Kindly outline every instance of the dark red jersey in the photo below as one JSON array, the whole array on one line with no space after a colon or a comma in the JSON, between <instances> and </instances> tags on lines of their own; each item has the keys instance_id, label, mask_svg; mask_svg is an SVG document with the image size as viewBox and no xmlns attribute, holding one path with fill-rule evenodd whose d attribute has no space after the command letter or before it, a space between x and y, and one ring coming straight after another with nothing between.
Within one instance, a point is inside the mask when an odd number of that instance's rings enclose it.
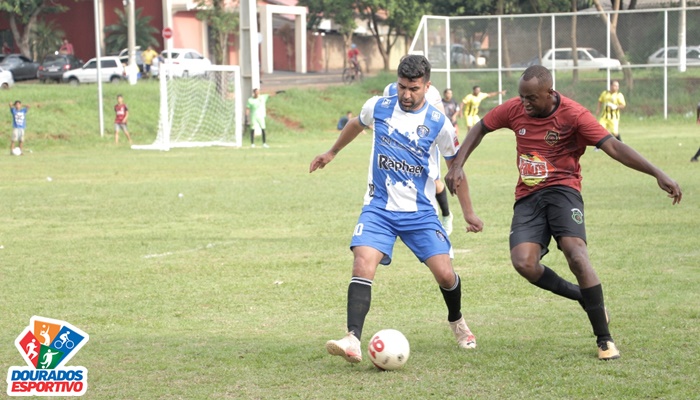
<instances>
[{"instance_id":1,"label":"dark red jersey","mask_svg":"<svg viewBox=\"0 0 700 400\"><path fill-rule=\"evenodd\" d=\"M576 102L557 93L559 101L553 113L546 117L536 118L527 115L519 98L511 99L493 109L482 119L482 123L489 131L505 128L511 129L516 135L517 164L520 176L515 191L516 200L543 188L554 185L564 185L580 191L582 178L579 160L584 153L587 146L599 146L606 140L612 137L586 108Z\"/></svg>"},{"instance_id":2,"label":"dark red jersey","mask_svg":"<svg viewBox=\"0 0 700 400\"><path fill-rule=\"evenodd\" d=\"M115 123L120 124L124 123L124 118L125 120L128 111L128 107L124 104L118 104L114 106L115 112Z\"/></svg>"}]
</instances>

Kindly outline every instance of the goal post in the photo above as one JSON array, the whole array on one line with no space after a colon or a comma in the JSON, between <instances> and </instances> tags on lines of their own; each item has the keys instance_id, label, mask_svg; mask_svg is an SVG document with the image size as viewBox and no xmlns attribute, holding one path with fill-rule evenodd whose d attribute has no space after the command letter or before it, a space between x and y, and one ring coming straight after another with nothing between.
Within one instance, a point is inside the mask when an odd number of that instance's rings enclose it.
<instances>
[{"instance_id":1,"label":"goal post","mask_svg":"<svg viewBox=\"0 0 700 400\"><path fill-rule=\"evenodd\" d=\"M159 66L160 102L158 132L155 142L147 145L132 145L131 149L144 150L169 150L173 148L218 146L241 147L243 126L244 122L240 67L227 65L209 65L201 74L177 77L178 70L169 68L172 65L162 62Z\"/></svg>"}]
</instances>

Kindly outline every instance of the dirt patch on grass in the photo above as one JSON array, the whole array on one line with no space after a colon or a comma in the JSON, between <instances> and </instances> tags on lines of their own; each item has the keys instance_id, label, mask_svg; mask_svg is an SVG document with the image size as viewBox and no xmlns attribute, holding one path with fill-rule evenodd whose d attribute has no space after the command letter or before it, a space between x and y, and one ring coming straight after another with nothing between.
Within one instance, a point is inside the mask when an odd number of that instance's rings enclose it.
<instances>
[{"instance_id":1,"label":"dirt patch on grass","mask_svg":"<svg viewBox=\"0 0 700 400\"><path fill-rule=\"evenodd\" d=\"M274 111L268 110L267 112L269 116L278 121L283 123L287 128L295 130L301 130L302 128L301 122L293 120L284 115L275 113Z\"/></svg>"}]
</instances>

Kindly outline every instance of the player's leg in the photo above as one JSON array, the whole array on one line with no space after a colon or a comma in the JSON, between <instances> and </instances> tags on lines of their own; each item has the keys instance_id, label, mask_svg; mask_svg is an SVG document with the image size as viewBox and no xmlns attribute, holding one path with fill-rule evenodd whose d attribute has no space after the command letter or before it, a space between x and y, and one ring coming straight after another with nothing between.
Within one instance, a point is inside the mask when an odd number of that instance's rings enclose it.
<instances>
[{"instance_id":1,"label":"player's leg","mask_svg":"<svg viewBox=\"0 0 700 400\"><path fill-rule=\"evenodd\" d=\"M123 131L128 140L130 144L133 144L131 137L128 131L128 127L126 123L125 123L122 125Z\"/></svg>"},{"instance_id":2,"label":"player's leg","mask_svg":"<svg viewBox=\"0 0 700 400\"><path fill-rule=\"evenodd\" d=\"M261 131L263 146L265 148L269 148L269 147L266 142L266 125L264 117L260 123Z\"/></svg>"},{"instance_id":3,"label":"player's leg","mask_svg":"<svg viewBox=\"0 0 700 400\"><path fill-rule=\"evenodd\" d=\"M581 294L578 286L560 277L557 273L541 263L541 258L547 253L551 235L544 206L546 192L540 191L519 200L515 204L510 236L511 262L517 272L535 286L571 300L581 301Z\"/></svg>"},{"instance_id":4,"label":"player's leg","mask_svg":"<svg viewBox=\"0 0 700 400\"><path fill-rule=\"evenodd\" d=\"M691 159L690 161L693 162L698 162L698 160L700 156L700 147L697 152L695 154Z\"/></svg>"},{"instance_id":5,"label":"player's leg","mask_svg":"<svg viewBox=\"0 0 700 400\"><path fill-rule=\"evenodd\" d=\"M453 216L449 208L449 203L447 193L445 186L441 179L435 179L436 192L435 196L441 211L440 221L445 229L446 232L449 236L452 232L453 228Z\"/></svg>"},{"instance_id":6,"label":"player's leg","mask_svg":"<svg viewBox=\"0 0 700 400\"><path fill-rule=\"evenodd\" d=\"M17 141L18 137L18 130L17 128L13 128L11 138L10 155L13 155L13 153L15 146L15 142Z\"/></svg>"},{"instance_id":7,"label":"player's leg","mask_svg":"<svg viewBox=\"0 0 700 400\"><path fill-rule=\"evenodd\" d=\"M586 312L597 339L599 358L605 360L619 358L619 352L616 348L608 328L608 320L601 283L590 262L587 250L584 214L584 206L581 194L573 190L551 192L550 205L547 209L550 228L567 260L570 269L576 278L580 289L582 306Z\"/></svg>"},{"instance_id":8,"label":"player's leg","mask_svg":"<svg viewBox=\"0 0 700 400\"><path fill-rule=\"evenodd\" d=\"M339 340L331 340L326 343L326 348L329 354L342 356L347 362L356 363L362 360L360 341L365 320L371 306L371 289L378 264L389 264L396 236L392 231L391 221L379 213L363 210L354 229L351 247L354 256L352 276L348 289L347 300L347 335Z\"/></svg>"},{"instance_id":9,"label":"player's leg","mask_svg":"<svg viewBox=\"0 0 700 400\"><path fill-rule=\"evenodd\" d=\"M250 137L251 147L255 147L254 139L255 135L256 127L257 129L258 125L256 118L251 116L251 118L250 123L251 121L250 130Z\"/></svg>"},{"instance_id":10,"label":"player's leg","mask_svg":"<svg viewBox=\"0 0 700 400\"><path fill-rule=\"evenodd\" d=\"M115 124L114 128L115 130L115 144L118 144L119 142L119 135L120 125L116 123Z\"/></svg>"},{"instance_id":11,"label":"player's leg","mask_svg":"<svg viewBox=\"0 0 700 400\"><path fill-rule=\"evenodd\" d=\"M20 149L20 155L24 155L23 147L24 139L24 130L22 129L19 136L18 140L18 144Z\"/></svg>"},{"instance_id":12,"label":"player's leg","mask_svg":"<svg viewBox=\"0 0 700 400\"><path fill-rule=\"evenodd\" d=\"M611 121L610 119L611 132L616 138L617 140L622 141L621 136L619 132L619 119L612 119Z\"/></svg>"},{"instance_id":13,"label":"player's leg","mask_svg":"<svg viewBox=\"0 0 700 400\"><path fill-rule=\"evenodd\" d=\"M450 241L435 214L429 213L418 214L410 224L402 224L402 230L398 233L401 239L420 261L425 263L433 275L443 296L448 312L447 319L460 347L465 348L476 348L476 339L469 329L462 315L461 308L461 281L451 265L452 249Z\"/></svg>"}]
</instances>

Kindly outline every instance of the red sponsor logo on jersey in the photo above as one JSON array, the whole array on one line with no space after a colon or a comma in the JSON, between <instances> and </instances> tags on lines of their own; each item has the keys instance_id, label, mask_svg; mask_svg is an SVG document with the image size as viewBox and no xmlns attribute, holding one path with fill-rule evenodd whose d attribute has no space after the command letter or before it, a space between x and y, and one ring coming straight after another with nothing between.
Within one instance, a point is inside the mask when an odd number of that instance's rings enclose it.
<instances>
[{"instance_id":1,"label":"red sponsor logo on jersey","mask_svg":"<svg viewBox=\"0 0 700 400\"><path fill-rule=\"evenodd\" d=\"M534 151L532 154L521 154L519 157L519 161L518 165L520 173L521 179L527 186L534 186L546 180L555 169L555 167L543 157Z\"/></svg>"}]
</instances>

